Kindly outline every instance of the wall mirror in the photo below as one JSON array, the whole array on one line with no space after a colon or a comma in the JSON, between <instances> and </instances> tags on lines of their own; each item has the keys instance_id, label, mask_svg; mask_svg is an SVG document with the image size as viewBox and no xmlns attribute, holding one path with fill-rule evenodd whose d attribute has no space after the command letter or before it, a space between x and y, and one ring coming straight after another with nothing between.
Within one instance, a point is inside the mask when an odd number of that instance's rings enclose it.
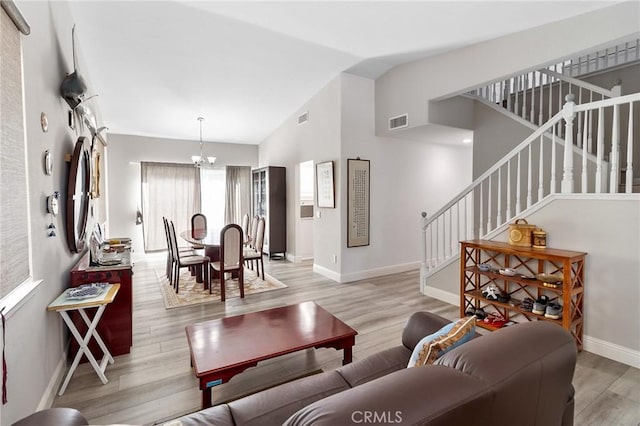
<instances>
[{"instance_id":1,"label":"wall mirror","mask_svg":"<svg viewBox=\"0 0 640 426\"><path fill-rule=\"evenodd\" d=\"M73 252L79 253L85 246L85 232L87 221L89 205L91 156L87 146L87 139L84 137L79 137L75 145L71 159L67 189L66 215L67 235L67 240L69 248Z\"/></svg>"}]
</instances>

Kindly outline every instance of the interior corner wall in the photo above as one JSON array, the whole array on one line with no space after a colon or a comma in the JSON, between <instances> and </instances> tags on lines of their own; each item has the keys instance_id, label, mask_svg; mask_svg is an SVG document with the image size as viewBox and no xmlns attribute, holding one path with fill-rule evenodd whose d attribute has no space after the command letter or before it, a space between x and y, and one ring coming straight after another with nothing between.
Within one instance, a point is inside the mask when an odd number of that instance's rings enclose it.
<instances>
[{"instance_id":1,"label":"interior corner wall","mask_svg":"<svg viewBox=\"0 0 640 426\"><path fill-rule=\"evenodd\" d=\"M531 129L511 118L494 110L480 102L475 101L473 153L473 179L477 178L494 165L498 160L502 158L534 132Z\"/></svg>"},{"instance_id":2,"label":"interior corner wall","mask_svg":"<svg viewBox=\"0 0 640 426\"><path fill-rule=\"evenodd\" d=\"M343 250L340 281L344 282L417 268L420 260L420 235L421 212L434 213L471 182L472 148L467 146L454 146L442 144L436 140L428 142L403 139L376 137L374 133L375 107L375 81L345 73L341 77L341 157L340 172L343 177L347 175L346 159L359 157L370 161L370 246L347 248L347 179L340 183L341 189L340 194L342 236L341 243Z\"/></svg>"},{"instance_id":3,"label":"interior corner wall","mask_svg":"<svg viewBox=\"0 0 640 426\"><path fill-rule=\"evenodd\" d=\"M638 17L640 13L640 3L636 1L615 4L599 10L541 26L395 67L376 80L376 135L389 137L388 118L408 112L410 128L427 124L428 110L428 101L463 93L482 84L535 66L552 62L638 33Z\"/></svg>"},{"instance_id":4,"label":"interior corner wall","mask_svg":"<svg viewBox=\"0 0 640 426\"><path fill-rule=\"evenodd\" d=\"M142 226L135 224L137 208L141 208L141 181L140 162L155 162L188 163L192 155L199 152L199 141L192 141L117 134L109 134L107 174L107 189L111 193L108 212L107 235L111 237L132 237L132 247L135 255L144 253ZM204 146L204 151L216 157L215 167L223 167L227 165L248 166L255 168L258 162L258 145L223 143L212 143L206 142Z\"/></svg>"},{"instance_id":5,"label":"interior corner wall","mask_svg":"<svg viewBox=\"0 0 640 426\"><path fill-rule=\"evenodd\" d=\"M334 161L334 176L336 191L336 208L315 208L316 215L313 220L313 228L314 242L313 247L314 267L328 276L336 276L340 270L340 264L332 262L335 254L340 262L340 212L343 207L340 202L340 101L340 79L336 77L293 114L259 145L259 166L286 166L287 228L287 253L291 257L297 258L298 252L295 241L299 207L299 195L296 190L295 171L300 162L312 160L316 163L327 161ZM297 116L306 111L309 115L309 119L305 124L297 125Z\"/></svg>"},{"instance_id":6,"label":"interior corner wall","mask_svg":"<svg viewBox=\"0 0 640 426\"><path fill-rule=\"evenodd\" d=\"M69 168L64 155L71 154L79 133L68 127L67 118L68 106L59 93L60 85L66 74L73 71L71 32L74 23L68 2L61 1L43 2L18 1L18 6L31 27L31 34L22 38L28 186L29 214L31 233L32 275L34 279L44 281L29 296L22 306L11 312L7 318L5 349L8 376L7 380L8 402L1 410L0 424L8 425L51 403L56 379L66 366L64 352L68 334L59 314L46 311L46 306L68 287L69 271L79 258L79 254L71 253L67 246L65 220L67 212L63 201L58 217L51 217L46 210L46 197L59 190L62 201L66 199ZM53 173L46 176L43 169L43 152L48 149L53 153ZM39 118L44 111L48 119L48 132L42 131ZM55 226L56 237L48 237L48 226L52 222ZM80 70L85 70L80 49L78 57Z\"/></svg>"}]
</instances>

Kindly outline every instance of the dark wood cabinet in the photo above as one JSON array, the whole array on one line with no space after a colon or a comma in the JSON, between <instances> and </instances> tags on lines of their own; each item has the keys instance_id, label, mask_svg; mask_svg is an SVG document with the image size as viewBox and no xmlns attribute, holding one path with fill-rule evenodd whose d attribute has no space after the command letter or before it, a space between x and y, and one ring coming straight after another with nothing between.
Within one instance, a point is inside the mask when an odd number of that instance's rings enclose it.
<instances>
[{"instance_id":1,"label":"dark wood cabinet","mask_svg":"<svg viewBox=\"0 0 640 426\"><path fill-rule=\"evenodd\" d=\"M252 195L253 215L256 215L265 217L265 235L263 252L271 258L275 256L284 258L286 253L286 167L269 166L252 171Z\"/></svg>"},{"instance_id":2,"label":"dark wood cabinet","mask_svg":"<svg viewBox=\"0 0 640 426\"><path fill-rule=\"evenodd\" d=\"M99 282L120 283L120 288L113 302L107 306L98 325L98 332L112 355L116 356L129 353L133 342L132 335L132 277L133 273L131 264L110 266L89 266L89 253L87 252L70 271L70 287L76 287L82 284ZM94 355L99 356L102 352L93 338L88 346ZM85 331L86 327L79 315L72 318L79 330ZM78 351L78 344L72 340L71 348L72 356ZM85 356L82 361L87 361Z\"/></svg>"},{"instance_id":3,"label":"dark wood cabinet","mask_svg":"<svg viewBox=\"0 0 640 426\"><path fill-rule=\"evenodd\" d=\"M494 312L506 320L512 320L516 322L542 320L554 322L570 331L575 339L579 350L583 347L583 309L585 256L588 253L550 248L530 248L513 246L503 242L481 240L461 241L460 288L460 316L464 317L468 311L483 308L488 313ZM545 294L550 300L562 305L562 315L560 319L551 319L522 308L522 299L528 297L534 300ZM482 292L492 284L497 286L503 294L510 295L507 301L490 300ZM561 283L552 286L535 278L539 274L554 274L562 277ZM479 320L476 325L489 330L495 330L491 325ZM519 273L513 276L504 274L507 267ZM478 265L489 265L499 270L486 270Z\"/></svg>"}]
</instances>

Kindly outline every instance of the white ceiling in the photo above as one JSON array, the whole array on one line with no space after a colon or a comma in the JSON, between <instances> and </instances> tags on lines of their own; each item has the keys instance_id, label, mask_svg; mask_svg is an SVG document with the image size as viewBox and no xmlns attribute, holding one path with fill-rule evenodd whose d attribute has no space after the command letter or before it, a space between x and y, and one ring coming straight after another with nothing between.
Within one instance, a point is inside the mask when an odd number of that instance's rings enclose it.
<instances>
[{"instance_id":1,"label":"white ceiling","mask_svg":"<svg viewBox=\"0 0 640 426\"><path fill-rule=\"evenodd\" d=\"M71 6L75 22L79 50L91 81L90 94L97 93L104 123L112 133L194 140L199 138L198 116L204 116L203 139L209 141L258 144L303 104L339 73L345 71L374 79L398 64L566 18L610 5L612 1L439 1L352 1L300 2L188 1L72 1Z\"/></svg>"}]
</instances>

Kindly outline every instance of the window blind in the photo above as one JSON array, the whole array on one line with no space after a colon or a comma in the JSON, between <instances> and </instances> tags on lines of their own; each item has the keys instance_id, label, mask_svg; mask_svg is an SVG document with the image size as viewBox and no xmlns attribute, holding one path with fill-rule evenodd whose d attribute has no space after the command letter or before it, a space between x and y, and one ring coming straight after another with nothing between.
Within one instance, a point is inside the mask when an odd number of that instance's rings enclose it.
<instances>
[{"instance_id":1,"label":"window blind","mask_svg":"<svg viewBox=\"0 0 640 426\"><path fill-rule=\"evenodd\" d=\"M20 33L3 7L0 21L0 201L0 301L13 290L29 277L29 251L27 187L25 153L24 117L22 91L22 69Z\"/></svg>"}]
</instances>

